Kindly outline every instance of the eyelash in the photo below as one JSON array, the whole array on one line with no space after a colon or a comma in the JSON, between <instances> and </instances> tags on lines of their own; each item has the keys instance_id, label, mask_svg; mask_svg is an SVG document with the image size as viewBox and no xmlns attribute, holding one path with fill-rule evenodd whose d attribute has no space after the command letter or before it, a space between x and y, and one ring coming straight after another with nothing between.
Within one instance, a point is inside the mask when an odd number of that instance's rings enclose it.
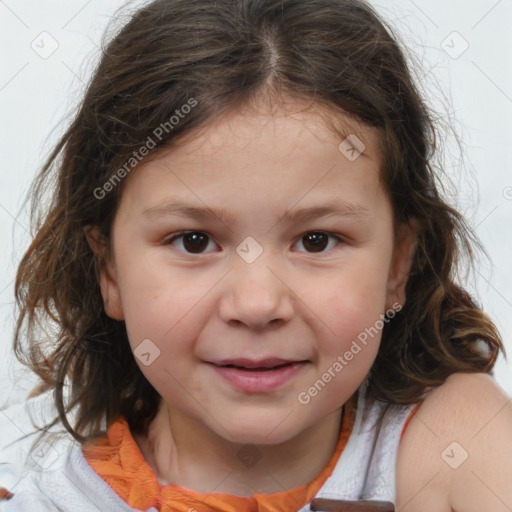
<instances>
[{"instance_id":1,"label":"eyelash","mask_svg":"<svg viewBox=\"0 0 512 512\"><path fill-rule=\"evenodd\" d=\"M164 242L164 245L172 245L173 242L179 239L183 239L186 235L195 234L201 234L206 236L210 240L208 241L213 241L211 237L207 233L200 231L186 231L177 233L169 238ZM312 230L304 233L299 239L296 243L302 240L303 237L309 234L318 234L325 235L336 240L338 243L335 248L340 244L345 242L340 236L324 231L316 231ZM330 251L323 251L317 252L299 251L302 252L306 252L309 254L323 254ZM195 255L206 254L204 253L195 253L183 251L179 250L185 254Z\"/></svg>"}]
</instances>

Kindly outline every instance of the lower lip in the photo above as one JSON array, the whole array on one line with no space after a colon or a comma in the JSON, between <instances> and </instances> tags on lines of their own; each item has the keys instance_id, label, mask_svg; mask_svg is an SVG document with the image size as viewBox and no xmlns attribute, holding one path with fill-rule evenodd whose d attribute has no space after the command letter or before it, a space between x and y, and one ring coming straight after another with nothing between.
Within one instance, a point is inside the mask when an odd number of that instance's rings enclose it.
<instances>
[{"instance_id":1,"label":"lower lip","mask_svg":"<svg viewBox=\"0 0 512 512\"><path fill-rule=\"evenodd\" d=\"M224 379L234 387L243 391L255 393L271 392L277 389L288 381L302 369L306 363L304 362L298 362L274 370L260 371L254 371L244 370L232 367L223 367L212 364L215 371Z\"/></svg>"}]
</instances>

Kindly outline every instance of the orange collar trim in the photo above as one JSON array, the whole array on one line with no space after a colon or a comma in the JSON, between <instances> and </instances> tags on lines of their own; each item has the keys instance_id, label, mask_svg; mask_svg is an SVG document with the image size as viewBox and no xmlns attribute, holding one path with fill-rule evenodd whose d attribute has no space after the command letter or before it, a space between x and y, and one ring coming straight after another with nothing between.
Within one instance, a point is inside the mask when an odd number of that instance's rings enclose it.
<instances>
[{"instance_id":1,"label":"orange collar trim","mask_svg":"<svg viewBox=\"0 0 512 512\"><path fill-rule=\"evenodd\" d=\"M241 497L220 493L200 493L171 484L161 486L153 471L144 458L131 434L127 421L124 417L118 418L109 428L105 436L97 440L92 444L85 444L82 449L85 459L95 472L131 507L142 510L154 507L160 512L203 512L207 510L211 512L270 512L292 510L297 510L311 501L331 474L346 445L353 428L355 417L355 402L353 397L344 405L340 435L333 454L327 464L318 476L308 484L286 491L270 494L254 494L250 497Z\"/></svg>"}]
</instances>

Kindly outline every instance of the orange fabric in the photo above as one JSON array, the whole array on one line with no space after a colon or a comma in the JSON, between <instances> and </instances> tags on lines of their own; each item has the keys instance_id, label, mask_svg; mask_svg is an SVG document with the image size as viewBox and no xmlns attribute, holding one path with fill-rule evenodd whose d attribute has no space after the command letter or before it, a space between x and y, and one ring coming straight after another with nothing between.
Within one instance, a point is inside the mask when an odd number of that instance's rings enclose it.
<instances>
[{"instance_id":1,"label":"orange fabric","mask_svg":"<svg viewBox=\"0 0 512 512\"><path fill-rule=\"evenodd\" d=\"M355 404L353 396L344 406L339 438L333 455L321 473L311 483L287 491L270 494L261 494L253 493L252 497L241 497L220 493L200 493L171 484L160 485L155 474L144 458L131 434L126 420L122 417L115 421L108 430L106 436L89 445L87 443L82 449L83 455L89 464L129 506L141 510L146 510L151 507L156 507L159 512L203 512L207 510L217 512L271 512L297 510L311 501L318 492L323 484L332 473L352 431L355 417Z\"/></svg>"},{"instance_id":2,"label":"orange fabric","mask_svg":"<svg viewBox=\"0 0 512 512\"><path fill-rule=\"evenodd\" d=\"M402 428L400 439L401 440L405 432L405 430L410 421L419 408L421 404L421 402L414 407L408 416Z\"/></svg>"},{"instance_id":3,"label":"orange fabric","mask_svg":"<svg viewBox=\"0 0 512 512\"><path fill-rule=\"evenodd\" d=\"M9 491L6 489L2 487L0 487L0 501L3 500L8 500L12 498L13 496L13 494Z\"/></svg>"}]
</instances>

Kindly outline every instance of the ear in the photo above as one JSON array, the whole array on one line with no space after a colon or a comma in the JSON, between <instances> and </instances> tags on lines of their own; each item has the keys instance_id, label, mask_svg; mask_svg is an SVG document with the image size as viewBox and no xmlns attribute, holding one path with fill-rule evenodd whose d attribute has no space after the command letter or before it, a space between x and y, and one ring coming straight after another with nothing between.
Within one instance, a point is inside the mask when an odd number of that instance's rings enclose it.
<instances>
[{"instance_id":1,"label":"ear","mask_svg":"<svg viewBox=\"0 0 512 512\"><path fill-rule=\"evenodd\" d=\"M405 290L416 251L420 227L419 223L416 219L412 219L408 224L402 224L399 229L396 239L388 276L386 302L386 310L391 308L397 303L401 306L405 305L406 298L406 294Z\"/></svg>"},{"instance_id":2,"label":"ear","mask_svg":"<svg viewBox=\"0 0 512 512\"><path fill-rule=\"evenodd\" d=\"M107 243L103 235L101 234L98 226L86 226L84 229L87 241L93 252L98 263L100 287L103 300L105 313L111 318L117 320L124 320L124 315L115 267L108 249Z\"/></svg>"}]
</instances>

